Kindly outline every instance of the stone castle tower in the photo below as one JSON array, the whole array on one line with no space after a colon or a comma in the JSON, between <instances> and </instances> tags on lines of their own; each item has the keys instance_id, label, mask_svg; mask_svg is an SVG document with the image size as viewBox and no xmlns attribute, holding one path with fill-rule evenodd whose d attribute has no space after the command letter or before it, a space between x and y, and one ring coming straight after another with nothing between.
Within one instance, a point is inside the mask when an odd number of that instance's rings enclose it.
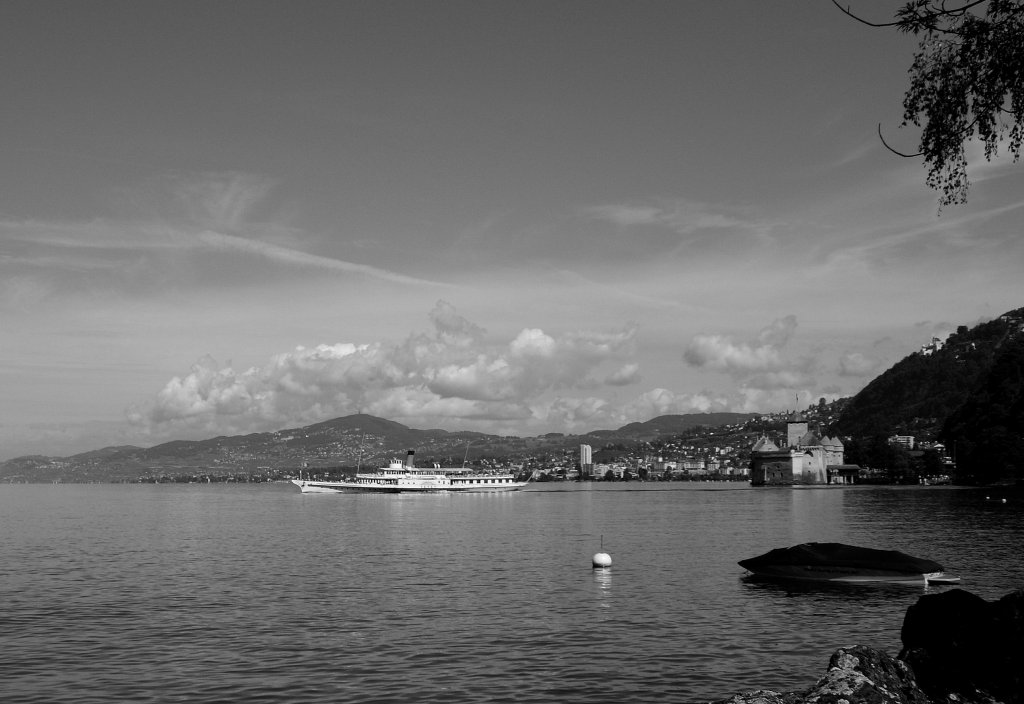
<instances>
[{"instance_id":1,"label":"stone castle tower","mask_svg":"<svg viewBox=\"0 0 1024 704\"><path fill-rule=\"evenodd\" d=\"M839 439L821 435L818 430L811 430L808 422L801 412L795 411L787 422L786 445L782 449L766 437L760 438L751 450L751 484L755 486L762 485L824 484L830 483L830 467L837 467L843 464L844 446Z\"/></svg>"}]
</instances>

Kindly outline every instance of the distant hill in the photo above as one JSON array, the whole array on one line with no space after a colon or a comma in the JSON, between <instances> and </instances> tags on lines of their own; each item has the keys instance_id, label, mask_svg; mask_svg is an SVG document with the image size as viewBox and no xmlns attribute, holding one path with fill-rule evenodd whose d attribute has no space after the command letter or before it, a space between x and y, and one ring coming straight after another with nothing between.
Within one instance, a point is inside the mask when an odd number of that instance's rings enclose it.
<instances>
[{"instance_id":1,"label":"distant hill","mask_svg":"<svg viewBox=\"0 0 1024 704\"><path fill-rule=\"evenodd\" d=\"M464 460L482 457L506 458L575 448L585 442L599 447L611 443L645 441L678 434L703 426L712 427L743 422L757 416L753 414L718 413L662 416L643 423L632 423L617 430L601 430L581 435L548 434L531 438L492 435L470 431L422 430L366 414L356 414L298 428L236 436L224 436L203 440L177 440L146 448L131 446L108 447L67 457L26 456L0 463L0 481L130 481L141 477L195 475L227 475L252 476L286 468L337 466L376 466L414 449L419 463L461 464Z\"/></svg>"},{"instance_id":2,"label":"distant hill","mask_svg":"<svg viewBox=\"0 0 1024 704\"><path fill-rule=\"evenodd\" d=\"M840 434L863 438L901 434L942 440L950 451L956 451L958 467L984 481L1006 473L1021 478L1021 452L1017 452L1024 426L1021 414L1024 367L1024 307L970 329L963 325L945 341L909 355L870 383L847 403L835 426Z\"/></svg>"},{"instance_id":3,"label":"distant hill","mask_svg":"<svg viewBox=\"0 0 1024 704\"><path fill-rule=\"evenodd\" d=\"M644 422L636 422L628 424L613 432L617 438L637 440L642 441L686 432L699 427L716 427L741 424L758 417L758 414L721 412L717 413L670 415L663 415Z\"/></svg>"}]
</instances>

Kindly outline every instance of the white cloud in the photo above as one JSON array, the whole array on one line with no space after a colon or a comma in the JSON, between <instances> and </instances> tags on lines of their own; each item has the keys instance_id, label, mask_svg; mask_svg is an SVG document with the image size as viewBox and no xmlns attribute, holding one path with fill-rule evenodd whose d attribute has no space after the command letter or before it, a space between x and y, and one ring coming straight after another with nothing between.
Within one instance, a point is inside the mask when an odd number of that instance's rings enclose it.
<instances>
[{"instance_id":1,"label":"white cloud","mask_svg":"<svg viewBox=\"0 0 1024 704\"><path fill-rule=\"evenodd\" d=\"M840 376L847 377L863 377L874 376L878 369L879 365L879 361L858 352L845 353L840 359L838 372Z\"/></svg>"},{"instance_id":2,"label":"white cloud","mask_svg":"<svg viewBox=\"0 0 1024 704\"><path fill-rule=\"evenodd\" d=\"M789 315L775 320L759 332L757 338L763 345L771 346L777 348L783 347L788 343L795 333L797 326L797 320L795 315Z\"/></svg>"},{"instance_id":3,"label":"white cloud","mask_svg":"<svg viewBox=\"0 0 1024 704\"><path fill-rule=\"evenodd\" d=\"M639 363L627 363L606 377L605 383L611 386L622 386L637 383L641 380Z\"/></svg>"},{"instance_id":4,"label":"white cloud","mask_svg":"<svg viewBox=\"0 0 1024 704\"><path fill-rule=\"evenodd\" d=\"M550 401L536 404L531 409L532 414L544 428L560 428L565 432L584 432L609 426L622 424L607 400L594 397L573 398L559 397Z\"/></svg>"},{"instance_id":5,"label":"white cloud","mask_svg":"<svg viewBox=\"0 0 1024 704\"><path fill-rule=\"evenodd\" d=\"M693 413L703 413L729 410L730 404L726 398L709 392L702 392L691 394L681 394L662 388L656 388L640 395L627 405L624 414L634 419L647 419L663 415Z\"/></svg>"},{"instance_id":6,"label":"white cloud","mask_svg":"<svg viewBox=\"0 0 1024 704\"><path fill-rule=\"evenodd\" d=\"M827 402L837 399L839 395L822 392L817 394L806 388L797 389L783 388L766 389L753 387L745 387L738 390L739 402L733 405L733 410L740 412L750 412L755 413L762 412L766 409L789 409L804 408L824 397Z\"/></svg>"},{"instance_id":7,"label":"white cloud","mask_svg":"<svg viewBox=\"0 0 1024 704\"><path fill-rule=\"evenodd\" d=\"M273 262L303 267L309 267L337 272L360 274L373 278L395 283L437 286L449 286L449 285L408 276L366 265L354 263L334 258L320 256L258 240L210 231L198 233L196 238L203 246L217 250L242 252L261 257Z\"/></svg>"},{"instance_id":8,"label":"white cloud","mask_svg":"<svg viewBox=\"0 0 1024 704\"><path fill-rule=\"evenodd\" d=\"M434 334L413 334L400 343L389 345L381 343L320 345L277 355L261 367L239 372L208 357L198 360L187 375L172 378L145 409L131 409L129 417L154 435L167 436L184 432L250 432L363 411L395 419L431 419L430 424L468 420L519 421L535 417L531 408L544 408L543 396L560 389L584 389L599 386L601 377L617 383L636 377L637 367L630 359L635 350L633 327L617 332L579 331L553 335L534 328L524 329L507 343L485 343L486 331L460 316L450 304L440 301L429 315L434 325ZM568 423L585 411L586 404L570 414L567 401L555 413ZM600 372L614 363L617 372Z\"/></svg>"},{"instance_id":9,"label":"white cloud","mask_svg":"<svg viewBox=\"0 0 1024 704\"><path fill-rule=\"evenodd\" d=\"M793 335L797 326L796 316L790 315L774 321L759 332L754 342L737 342L728 336L703 334L695 336L685 350L683 356L685 361L692 366L726 372L735 377L745 377L754 372L774 372L783 370L787 365L781 355L781 350L789 341Z\"/></svg>"},{"instance_id":10,"label":"white cloud","mask_svg":"<svg viewBox=\"0 0 1024 704\"><path fill-rule=\"evenodd\" d=\"M753 371L768 370L778 368L782 363L779 350L770 345L756 345L735 342L729 336L715 335L696 335L684 351L684 360L692 366L726 372L734 375L741 376Z\"/></svg>"},{"instance_id":11,"label":"white cloud","mask_svg":"<svg viewBox=\"0 0 1024 704\"><path fill-rule=\"evenodd\" d=\"M767 404L756 409L779 406L780 399L789 398L816 386L814 374L818 363L811 357L790 357L785 354L785 349L795 335L798 323L794 314L777 319L763 328L750 341L737 341L728 336L703 334L694 337L684 351L683 358L690 366L724 373L739 384L739 401L733 405L746 410L755 410L756 403L763 401Z\"/></svg>"}]
</instances>

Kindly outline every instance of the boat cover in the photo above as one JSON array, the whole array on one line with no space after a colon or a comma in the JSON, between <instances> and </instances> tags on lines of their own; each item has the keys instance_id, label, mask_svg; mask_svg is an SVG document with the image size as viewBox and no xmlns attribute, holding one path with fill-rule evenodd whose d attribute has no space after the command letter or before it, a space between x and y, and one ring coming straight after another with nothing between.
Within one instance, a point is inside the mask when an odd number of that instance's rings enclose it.
<instances>
[{"instance_id":1,"label":"boat cover","mask_svg":"<svg viewBox=\"0 0 1024 704\"><path fill-rule=\"evenodd\" d=\"M739 564L752 572L756 572L758 567L765 566L791 565L808 566L841 566L860 569L880 569L912 573L925 573L942 572L941 564L928 560L914 557L895 550L883 550L853 546L840 543L804 543L792 547L775 549L756 557L740 561Z\"/></svg>"}]
</instances>

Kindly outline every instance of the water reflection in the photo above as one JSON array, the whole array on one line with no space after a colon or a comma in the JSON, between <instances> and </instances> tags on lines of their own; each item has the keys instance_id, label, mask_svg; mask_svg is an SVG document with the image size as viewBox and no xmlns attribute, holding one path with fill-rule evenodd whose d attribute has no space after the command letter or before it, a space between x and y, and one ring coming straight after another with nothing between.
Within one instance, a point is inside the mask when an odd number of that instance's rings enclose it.
<instances>
[{"instance_id":1,"label":"water reflection","mask_svg":"<svg viewBox=\"0 0 1024 704\"><path fill-rule=\"evenodd\" d=\"M596 587L596 595L595 604L598 609L610 611L612 606L612 576L610 568L592 568L593 582ZM612 618L610 613L599 618L603 621L607 618Z\"/></svg>"}]
</instances>

